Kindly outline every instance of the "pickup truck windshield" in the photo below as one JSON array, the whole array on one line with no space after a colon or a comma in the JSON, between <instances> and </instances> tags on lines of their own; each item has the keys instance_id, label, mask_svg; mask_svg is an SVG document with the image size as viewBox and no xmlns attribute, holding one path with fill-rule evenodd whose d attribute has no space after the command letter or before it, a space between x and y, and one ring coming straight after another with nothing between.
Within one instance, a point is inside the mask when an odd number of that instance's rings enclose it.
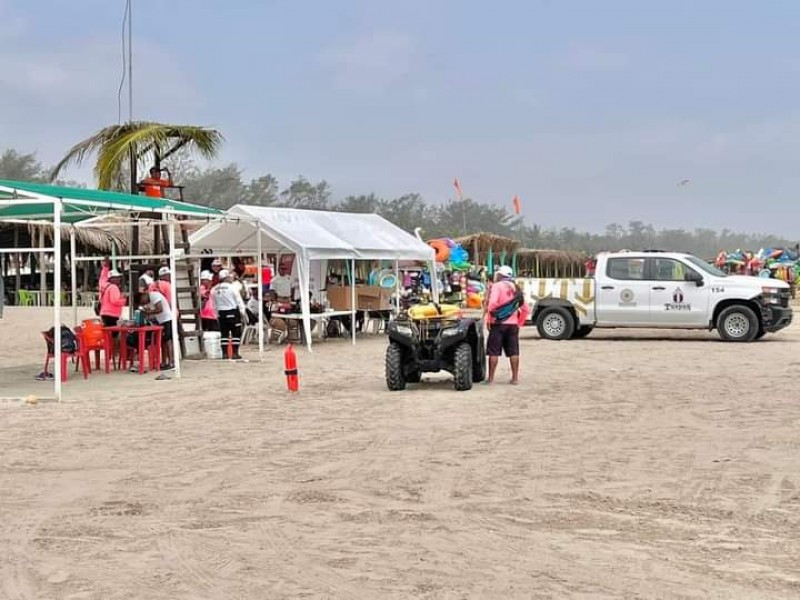
<instances>
[{"instance_id":1,"label":"pickup truck windshield","mask_svg":"<svg viewBox=\"0 0 800 600\"><path fill-rule=\"evenodd\" d=\"M727 277L726 273L712 265L694 256L685 256L686 259L694 265L709 274L719 277Z\"/></svg>"}]
</instances>

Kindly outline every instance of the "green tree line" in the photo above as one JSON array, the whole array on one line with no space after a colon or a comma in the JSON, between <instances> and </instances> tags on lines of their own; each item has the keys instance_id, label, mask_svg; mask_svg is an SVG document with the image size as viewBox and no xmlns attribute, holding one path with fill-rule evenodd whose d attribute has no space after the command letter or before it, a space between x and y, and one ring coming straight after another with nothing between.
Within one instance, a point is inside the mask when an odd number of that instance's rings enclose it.
<instances>
[{"instance_id":1,"label":"green tree line","mask_svg":"<svg viewBox=\"0 0 800 600\"><path fill-rule=\"evenodd\" d=\"M202 168L184 158L177 157L166 166L171 169L173 180L184 187L184 197L191 201L225 210L236 204L243 204L352 212L376 213L409 232L420 227L425 238L456 237L470 233L485 232L517 239L524 247L579 251L591 254L606 250L649 248L689 252L710 259L721 250L750 249L793 246L796 242L768 234L740 233L727 230L717 231L705 228L679 229L658 229L641 221L632 221L624 225L615 223L609 224L603 233L582 232L572 227L546 228L536 224L526 224L510 211L492 204L468 198L438 204L427 202L420 194L410 193L394 198L384 198L372 193L335 199L330 185L324 180L314 182L301 175L283 187L271 173L248 180L237 163ZM0 157L0 179L46 181L51 170L39 162L35 154L24 154L8 148Z\"/></svg>"}]
</instances>

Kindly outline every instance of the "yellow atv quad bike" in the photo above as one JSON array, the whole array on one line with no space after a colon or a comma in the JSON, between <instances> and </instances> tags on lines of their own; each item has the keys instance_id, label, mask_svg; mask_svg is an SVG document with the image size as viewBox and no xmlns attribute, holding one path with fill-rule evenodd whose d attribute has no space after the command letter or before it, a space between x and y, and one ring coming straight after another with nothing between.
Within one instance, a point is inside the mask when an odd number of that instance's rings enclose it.
<instances>
[{"instance_id":1,"label":"yellow atv quad bike","mask_svg":"<svg viewBox=\"0 0 800 600\"><path fill-rule=\"evenodd\" d=\"M392 391L405 390L407 383L420 383L422 373L446 371L453 375L455 391L471 390L473 383L479 383L486 378L486 358L482 320L462 318L460 307L453 305L433 304L412 306L404 315L389 324L388 331L389 343L385 360L385 373L388 389Z\"/></svg>"}]
</instances>

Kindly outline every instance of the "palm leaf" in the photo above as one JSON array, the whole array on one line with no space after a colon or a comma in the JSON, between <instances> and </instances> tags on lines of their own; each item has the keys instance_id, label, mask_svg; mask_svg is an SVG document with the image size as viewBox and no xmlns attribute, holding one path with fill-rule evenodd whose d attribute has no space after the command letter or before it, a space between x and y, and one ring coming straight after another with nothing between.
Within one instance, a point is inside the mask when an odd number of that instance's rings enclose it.
<instances>
[{"instance_id":1,"label":"palm leaf","mask_svg":"<svg viewBox=\"0 0 800 600\"><path fill-rule=\"evenodd\" d=\"M140 121L107 127L99 131L89 138L73 146L54 169L51 178L55 179L63 168L69 164L80 164L88 154L97 153L97 158L94 170L99 189L108 189L120 180L122 173L129 161L131 148L135 149L138 162L143 162L151 158L162 159L185 147L208 159L215 157L224 139L221 133L216 130L194 125L177 125Z\"/></svg>"}]
</instances>

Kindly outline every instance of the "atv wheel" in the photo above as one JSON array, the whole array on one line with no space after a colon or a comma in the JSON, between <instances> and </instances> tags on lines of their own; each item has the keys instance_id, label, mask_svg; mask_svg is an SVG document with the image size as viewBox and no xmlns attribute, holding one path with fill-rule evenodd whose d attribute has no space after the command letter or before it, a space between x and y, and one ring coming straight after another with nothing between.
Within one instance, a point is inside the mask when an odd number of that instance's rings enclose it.
<instances>
[{"instance_id":1,"label":"atv wheel","mask_svg":"<svg viewBox=\"0 0 800 600\"><path fill-rule=\"evenodd\" d=\"M402 347L394 343L390 343L385 356L385 374L387 386L390 391L400 391L406 389L406 379L404 374L403 355L403 351Z\"/></svg>"},{"instance_id":2,"label":"atv wheel","mask_svg":"<svg viewBox=\"0 0 800 600\"><path fill-rule=\"evenodd\" d=\"M477 349L478 356L473 365L472 378L473 383L481 383L486 377L486 356L484 346L479 346Z\"/></svg>"},{"instance_id":3,"label":"atv wheel","mask_svg":"<svg viewBox=\"0 0 800 600\"><path fill-rule=\"evenodd\" d=\"M593 326L583 325L577 328L573 334L573 339L581 339L586 337L593 331Z\"/></svg>"},{"instance_id":4,"label":"atv wheel","mask_svg":"<svg viewBox=\"0 0 800 600\"><path fill-rule=\"evenodd\" d=\"M575 326L575 320L572 315L566 308L559 306L552 306L543 309L539 315L537 321L537 327L540 337L551 340L566 340L572 337Z\"/></svg>"},{"instance_id":5,"label":"atv wheel","mask_svg":"<svg viewBox=\"0 0 800 600\"><path fill-rule=\"evenodd\" d=\"M717 328L719 333L723 340L737 342L749 342L756 338L759 330L759 322L754 311L747 306L743 305L733 305L727 307L720 312L717 321Z\"/></svg>"},{"instance_id":6,"label":"atv wheel","mask_svg":"<svg viewBox=\"0 0 800 600\"><path fill-rule=\"evenodd\" d=\"M465 342L456 347L454 358L454 387L456 391L465 391L471 389L473 382L473 371L472 350L469 344Z\"/></svg>"}]
</instances>

